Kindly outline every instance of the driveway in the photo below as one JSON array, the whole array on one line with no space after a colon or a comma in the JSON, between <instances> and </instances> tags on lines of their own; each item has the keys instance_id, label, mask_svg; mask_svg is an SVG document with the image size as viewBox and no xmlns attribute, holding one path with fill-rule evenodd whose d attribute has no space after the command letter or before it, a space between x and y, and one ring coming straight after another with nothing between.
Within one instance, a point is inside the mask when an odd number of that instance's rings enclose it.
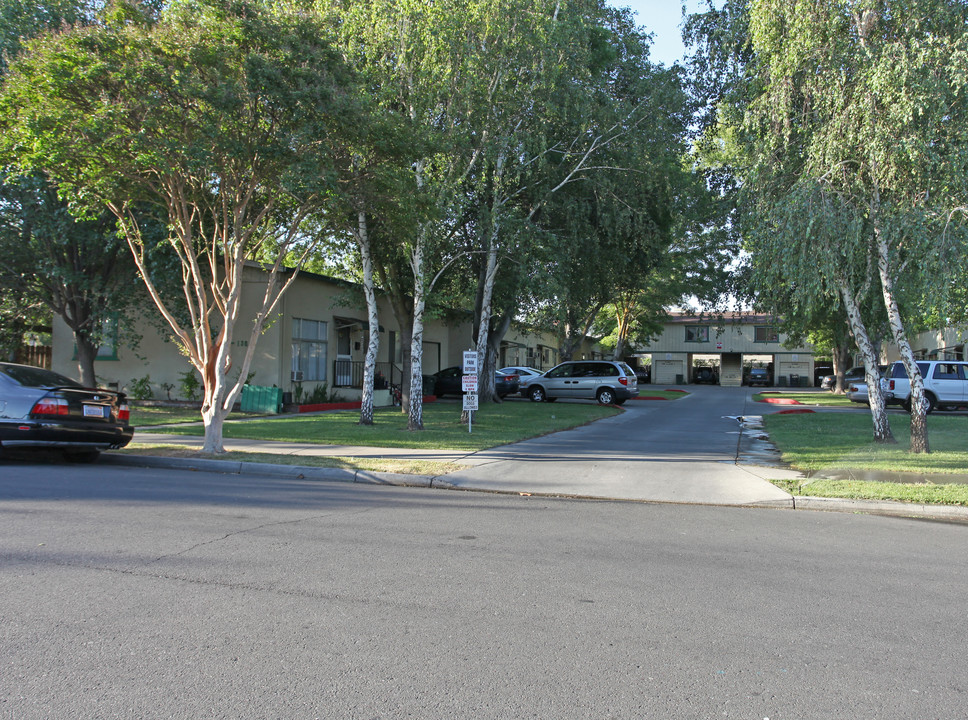
<instances>
[{"instance_id":1,"label":"driveway","mask_svg":"<svg viewBox=\"0 0 968 720\"><path fill-rule=\"evenodd\" d=\"M758 433L745 432L737 418L759 414L765 406L751 401L754 392L747 388L689 386L689 396L673 401L629 400L626 413L575 429L474 454L474 466L435 480L434 485L491 491L571 495L666 502L735 505L789 505L791 497L764 479L800 476L796 472L746 463L745 458ZM554 413L555 404L548 404L548 411Z\"/></svg>"}]
</instances>

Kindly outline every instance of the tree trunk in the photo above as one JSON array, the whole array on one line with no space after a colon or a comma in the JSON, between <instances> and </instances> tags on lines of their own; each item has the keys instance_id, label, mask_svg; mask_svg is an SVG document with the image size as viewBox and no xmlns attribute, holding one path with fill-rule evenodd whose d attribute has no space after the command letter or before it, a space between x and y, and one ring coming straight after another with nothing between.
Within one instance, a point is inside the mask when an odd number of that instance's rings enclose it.
<instances>
[{"instance_id":1,"label":"tree trunk","mask_svg":"<svg viewBox=\"0 0 968 720\"><path fill-rule=\"evenodd\" d=\"M892 444L897 443L890 428L883 395L880 388L878 367L879 359L867 331L861 315L860 308L854 297L849 284L844 277L840 276L835 279L847 313L849 322L856 342L864 359L865 376L868 386L869 401L872 417L874 442Z\"/></svg>"},{"instance_id":2,"label":"tree trunk","mask_svg":"<svg viewBox=\"0 0 968 720\"><path fill-rule=\"evenodd\" d=\"M844 394L847 388L844 385L844 374L850 369L851 355L849 348L846 344L835 344L832 349L832 353L833 369L835 377L835 384L833 390L835 394Z\"/></svg>"},{"instance_id":3,"label":"tree trunk","mask_svg":"<svg viewBox=\"0 0 968 720\"><path fill-rule=\"evenodd\" d=\"M369 333L368 343L364 366L363 385L361 401L360 425L372 425L374 408L373 395L376 360L379 347L379 317L374 284L372 256L365 212L359 212L356 237L360 252L363 270L363 288L368 311Z\"/></svg>"},{"instance_id":4,"label":"tree trunk","mask_svg":"<svg viewBox=\"0 0 968 720\"><path fill-rule=\"evenodd\" d=\"M479 404L496 400L493 367L488 369L487 365L490 327L491 322L493 290L498 267L496 234L498 225L493 224L491 230L486 269L482 288L478 330L476 341L476 347L479 372L478 381Z\"/></svg>"},{"instance_id":5,"label":"tree trunk","mask_svg":"<svg viewBox=\"0 0 968 720\"><path fill-rule=\"evenodd\" d=\"M98 348L91 340L90 336L86 333L74 331L74 335L77 357L78 368L80 375L80 381L83 386L90 388L97 387L98 383L96 378L94 364Z\"/></svg>"},{"instance_id":6,"label":"tree trunk","mask_svg":"<svg viewBox=\"0 0 968 720\"><path fill-rule=\"evenodd\" d=\"M204 428L204 441L201 452L215 454L225 453L223 441L223 427L226 414L218 404L211 404L207 397L202 410L202 416Z\"/></svg>"},{"instance_id":7,"label":"tree trunk","mask_svg":"<svg viewBox=\"0 0 968 720\"><path fill-rule=\"evenodd\" d=\"M412 265L415 285L414 290L413 317L410 359L411 363L410 378L410 391L408 413L408 430L414 431L423 430L422 415L423 393L422 358L422 342L424 326L423 319L425 307L424 247L422 234L420 234L412 255Z\"/></svg>"},{"instance_id":8,"label":"tree trunk","mask_svg":"<svg viewBox=\"0 0 968 720\"><path fill-rule=\"evenodd\" d=\"M911 391L910 399L911 439L910 452L915 453L929 453L927 421L927 402L925 396L923 380L914 358L913 352L905 331L893 287L893 281L890 274L889 252L887 243L879 229L875 228L878 254L878 268L881 282L883 298L894 343L898 348L909 378Z\"/></svg>"}]
</instances>

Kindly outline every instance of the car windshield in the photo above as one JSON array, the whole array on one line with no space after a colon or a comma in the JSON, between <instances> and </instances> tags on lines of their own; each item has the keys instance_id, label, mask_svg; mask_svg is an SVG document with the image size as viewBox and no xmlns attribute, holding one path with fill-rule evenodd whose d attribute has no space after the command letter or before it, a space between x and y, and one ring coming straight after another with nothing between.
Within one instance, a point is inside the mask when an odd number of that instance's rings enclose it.
<instances>
[{"instance_id":1,"label":"car windshield","mask_svg":"<svg viewBox=\"0 0 968 720\"><path fill-rule=\"evenodd\" d=\"M2 365L0 371L22 386L46 388L55 387L82 387L78 382L49 370L26 366Z\"/></svg>"}]
</instances>

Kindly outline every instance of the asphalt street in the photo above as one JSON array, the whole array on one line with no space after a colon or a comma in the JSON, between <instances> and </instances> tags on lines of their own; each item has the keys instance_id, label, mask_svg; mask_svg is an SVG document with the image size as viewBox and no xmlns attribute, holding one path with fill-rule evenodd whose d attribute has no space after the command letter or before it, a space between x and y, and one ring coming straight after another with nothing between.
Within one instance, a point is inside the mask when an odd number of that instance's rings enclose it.
<instances>
[{"instance_id":1,"label":"asphalt street","mask_svg":"<svg viewBox=\"0 0 968 720\"><path fill-rule=\"evenodd\" d=\"M562 499L110 466L22 463L0 465L0 717L7 718L640 718L965 718L965 592L968 587L968 526L884 517L779 510Z\"/></svg>"}]
</instances>

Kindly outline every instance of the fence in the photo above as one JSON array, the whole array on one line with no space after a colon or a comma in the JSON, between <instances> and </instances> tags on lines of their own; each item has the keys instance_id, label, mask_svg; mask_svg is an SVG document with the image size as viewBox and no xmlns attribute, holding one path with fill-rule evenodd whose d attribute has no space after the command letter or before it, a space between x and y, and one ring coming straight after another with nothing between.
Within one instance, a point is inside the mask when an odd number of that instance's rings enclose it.
<instances>
[{"instance_id":1,"label":"fence","mask_svg":"<svg viewBox=\"0 0 968 720\"><path fill-rule=\"evenodd\" d=\"M364 361L334 360L333 387L356 388L363 388ZM400 385L402 380L402 370L391 362L376 363L374 389L384 389L393 385Z\"/></svg>"},{"instance_id":2,"label":"fence","mask_svg":"<svg viewBox=\"0 0 968 720\"><path fill-rule=\"evenodd\" d=\"M14 354L14 362L16 363L35 366L50 369L52 361L52 348L49 346L20 346Z\"/></svg>"}]
</instances>

